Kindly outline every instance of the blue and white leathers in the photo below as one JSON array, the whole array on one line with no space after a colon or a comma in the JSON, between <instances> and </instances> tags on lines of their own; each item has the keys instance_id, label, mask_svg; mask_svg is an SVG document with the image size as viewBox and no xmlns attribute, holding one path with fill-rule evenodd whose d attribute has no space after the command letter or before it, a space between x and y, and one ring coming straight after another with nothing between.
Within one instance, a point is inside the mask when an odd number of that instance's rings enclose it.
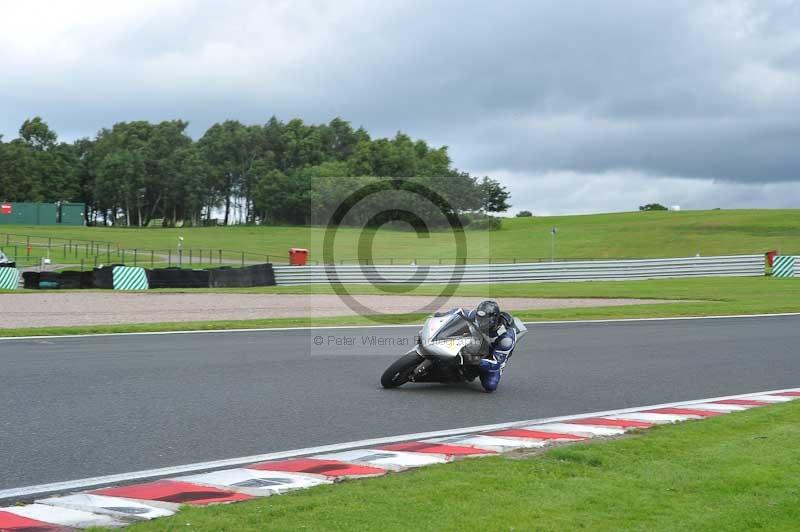
<instances>
[{"instance_id":1,"label":"blue and white leathers","mask_svg":"<svg viewBox=\"0 0 800 532\"><path fill-rule=\"evenodd\" d=\"M481 383L484 389L488 392L492 392L496 390L502 377L502 373L511 354L516 344L517 338L517 333L512 327L503 327L504 331L499 336L495 330L495 336L488 336L492 342L493 350L490 357L482 359L479 364L480 376ZM475 310L468 312L469 319L474 320L475 316Z\"/></svg>"}]
</instances>

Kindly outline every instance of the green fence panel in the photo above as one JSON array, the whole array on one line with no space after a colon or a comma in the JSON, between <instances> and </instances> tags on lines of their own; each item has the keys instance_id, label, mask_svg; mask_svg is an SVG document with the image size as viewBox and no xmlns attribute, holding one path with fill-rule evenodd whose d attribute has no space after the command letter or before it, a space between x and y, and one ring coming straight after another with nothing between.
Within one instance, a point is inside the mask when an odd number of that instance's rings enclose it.
<instances>
[{"instance_id":1,"label":"green fence panel","mask_svg":"<svg viewBox=\"0 0 800 532\"><path fill-rule=\"evenodd\" d=\"M38 224L38 210L35 203L19 202L9 202L4 204L7 208L0 216L0 224L30 225L34 225Z\"/></svg>"},{"instance_id":2,"label":"green fence panel","mask_svg":"<svg viewBox=\"0 0 800 532\"><path fill-rule=\"evenodd\" d=\"M112 270L113 290L145 290L149 289L149 285L147 275L144 268L138 267L117 266Z\"/></svg>"},{"instance_id":3,"label":"green fence panel","mask_svg":"<svg viewBox=\"0 0 800 532\"><path fill-rule=\"evenodd\" d=\"M15 268L4 267L0 267L0 289L9 290L13 290L18 288L20 276L19 271Z\"/></svg>"},{"instance_id":4,"label":"green fence panel","mask_svg":"<svg viewBox=\"0 0 800 532\"><path fill-rule=\"evenodd\" d=\"M57 225L57 205L49 203L40 203L35 205L38 211L37 220L37 225Z\"/></svg>"},{"instance_id":5,"label":"green fence panel","mask_svg":"<svg viewBox=\"0 0 800 532\"><path fill-rule=\"evenodd\" d=\"M58 222L63 225L82 226L84 225L84 204L80 203L65 203L60 205Z\"/></svg>"},{"instance_id":6,"label":"green fence panel","mask_svg":"<svg viewBox=\"0 0 800 532\"><path fill-rule=\"evenodd\" d=\"M3 202L3 209L0 209L0 225L55 225L59 224L80 226L85 225L84 214L84 203L65 203L60 205L53 203L11 202Z\"/></svg>"},{"instance_id":7,"label":"green fence panel","mask_svg":"<svg viewBox=\"0 0 800 532\"><path fill-rule=\"evenodd\" d=\"M778 278L786 278L796 276L796 267L797 257L793 256L776 256L773 261L772 276Z\"/></svg>"}]
</instances>

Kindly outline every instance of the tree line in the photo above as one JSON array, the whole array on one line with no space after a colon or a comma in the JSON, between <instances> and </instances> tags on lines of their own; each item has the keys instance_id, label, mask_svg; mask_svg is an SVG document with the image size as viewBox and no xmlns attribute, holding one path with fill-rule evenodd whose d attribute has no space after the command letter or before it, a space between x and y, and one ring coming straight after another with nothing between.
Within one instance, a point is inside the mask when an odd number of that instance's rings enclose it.
<instances>
[{"instance_id":1,"label":"tree line","mask_svg":"<svg viewBox=\"0 0 800 532\"><path fill-rule=\"evenodd\" d=\"M39 116L23 122L17 138L5 143L0 136L0 201L85 202L88 223L110 223L137 226L153 223L200 225L216 223L217 212L223 223L274 224L309 224L319 222L317 214L331 212L355 190L391 178L407 178L444 198L454 213L493 213L508 210L509 193L500 183L488 177L478 178L454 168L446 147L435 147L400 132L393 138L372 138L364 128L354 129L350 123L337 117L326 124L307 124L298 118L285 122L272 117L264 125L246 125L232 119L213 125L196 141L186 133L188 122L177 120L150 123L146 121L121 122L100 130L94 138L81 138L71 143L59 142L57 135ZM345 223L368 223L369 205L356 205L346 219ZM409 199L398 193L384 208L399 208Z\"/></svg>"}]
</instances>

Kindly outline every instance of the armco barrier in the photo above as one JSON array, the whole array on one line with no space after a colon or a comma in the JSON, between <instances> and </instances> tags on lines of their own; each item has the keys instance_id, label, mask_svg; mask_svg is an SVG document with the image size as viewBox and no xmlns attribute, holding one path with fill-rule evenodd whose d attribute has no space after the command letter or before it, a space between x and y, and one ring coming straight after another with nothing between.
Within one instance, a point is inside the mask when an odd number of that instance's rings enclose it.
<instances>
[{"instance_id":1,"label":"armco barrier","mask_svg":"<svg viewBox=\"0 0 800 532\"><path fill-rule=\"evenodd\" d=\"M622 280L718 276L764 276L764 255L747 255L631 260L608 260L540 263L431 266L349 265L307 266L274 266L277 285L315 284L336 282L345 284L408 283L494 283Z\"/></svg>"},{"instance_id":2,"label":"armco barrier","mask_svg":"<svg viewBox=\"0 0 800 532\"><path fill-rule=\"evenodd\" d=\"M9 290L13 290L18 288L19 284L20 273L16 268L10 267L2 267L0 270L0 289Z\"/></svg>"}]
</instances>

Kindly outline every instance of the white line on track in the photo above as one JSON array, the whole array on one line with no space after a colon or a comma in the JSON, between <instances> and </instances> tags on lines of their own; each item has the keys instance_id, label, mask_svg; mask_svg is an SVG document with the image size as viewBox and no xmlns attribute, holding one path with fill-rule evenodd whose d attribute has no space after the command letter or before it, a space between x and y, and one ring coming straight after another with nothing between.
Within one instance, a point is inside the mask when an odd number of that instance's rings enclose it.
<instances>
[{"instance_id":1,"label":"white line on track","mask_svg":"<svg viewBox=\"0 0 800 532\"><path fill-rule=\"evenodd\" d=\"M727 399L736 399L799 390L796 388L752 392L735 395L676 402L562 416L453 429L369 439L271 453L132 472L16 488L0 490L0 501L9 500L28 500L51 494L76 491L112 484L127 483L183 474L196 473L272 460L360 448L413 440L418 440L498 430L552 422L561 422L588 417L600 417L631 413L646 410L690 405Z\"/></svg>"},{"instance_id":2,"label":"white line on track","mask_svg":"<svg viewBox=\"0 0 800 532\"><path fill-rule=\"evenodd\" d=\"M346 329L381 328L408 328L421 327L412 323L411 325L355 325L333 326L312 326L263 328L218 329L171 331L138 332L100 333L65 335L46 335L7 337L0 336L0 341L61 339L70 338L106 337L127 336L145 336L191 334L247 333L260 332L271 332L329 330ZM586 320L560 320L525 322L526 325L543 326L558 324L593 324L637 322L670 321L729 319L784 317L800 316L800 312L792 313L698 316L657 317L653 318L629 318Z\"/></svg>"}]
</instances>

